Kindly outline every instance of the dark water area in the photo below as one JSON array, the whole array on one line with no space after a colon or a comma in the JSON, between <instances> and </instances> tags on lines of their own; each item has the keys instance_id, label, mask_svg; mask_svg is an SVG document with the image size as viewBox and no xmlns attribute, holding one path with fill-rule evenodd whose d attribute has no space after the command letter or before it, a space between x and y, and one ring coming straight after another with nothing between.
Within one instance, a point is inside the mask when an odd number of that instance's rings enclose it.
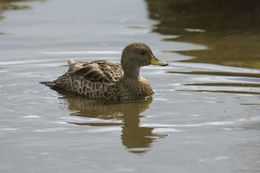
<instances>
[{"instance_id":1,"label":"dark water area","mask_svg":"<svg viewBox=\"0 0 260 173\"><path fill-rule=\"evenodd\" d=\"M259 45L260 11L260 1L252 0L245 1L241 0L143 0L98 0L94 1L78 0L0 0L0 149L0 172L10 173L73 172L97 172L143 172L218 173L256 173L260 172L260 134L260 58ZM168 67L148 66L141 69L141 75L149 81L156 94L152 98L122 102L89 100L77 95L54 91L38 82L53 80L67 71L67 59L83 61L107 60L120 62L121 52L126 45L138 41L144 42L151 47L155 56L170 63Z\"/></svg>"},{"instance_id":2,"label":"dark water area","mask_svg":"<svg viewBox=\"0 0 260 173\"><path fill-rule=\"evenodd\" d=\"M158 32L165 35L180 35L180 37L171 39L172 38L164 39L168 41L172 40L184 42L190 42L207 46L208 49L204 50L174 51L185 55L194 57L191 59L179 61L182 62L207 63L229 66L260 69L260 65L260 13L260 1L254 0L228 0L230 1L220 0L216 1L212 0L146 0L149 11L149 17L154 20L158 20L159 24L155 25L154 32Z\"/></svg>"}]
</instances>

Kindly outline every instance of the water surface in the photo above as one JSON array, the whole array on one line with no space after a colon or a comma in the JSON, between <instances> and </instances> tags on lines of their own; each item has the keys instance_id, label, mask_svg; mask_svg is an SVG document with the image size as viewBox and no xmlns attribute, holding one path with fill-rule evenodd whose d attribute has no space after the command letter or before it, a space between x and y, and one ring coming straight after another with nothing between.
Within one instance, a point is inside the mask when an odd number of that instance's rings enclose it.
<instances>
[{"instance_id":1,"label":"water surface","mask_svg":"<svg viewBox=\"0 0 260 173\"><path fill-rule=\"evenodd\" d=\"M243 2L226 4L221 1L188 1L116 0L107 1L103 0L91 1L78 0L74 1L56 0L39 1L3 1L7 6L27 7L20 10L8 10L11 8L0 8L0 15L3 16L0 22L0 89L1 114L0 129L0 172L134 172L227 172L260 172L259 130L260 114L259 43L259 22L258 1L249 1L243 6ZM67 71L66 61L71 58L86 61L101 59L119 62L121 51L126 44L141 41L147 43L158 58L169 61L170 65L166 67L149 66L142 69L142 76L149 80L156 94L150 99L119 103L90 101L78 96L58 93L38 83L54 79ZM232 8L235 18L226 22ZM243 14L237 9L242 9ZM239 22L244 17L244 22ZM201 15L197 15L198 9Z\"/></svg>"}]
</instances>

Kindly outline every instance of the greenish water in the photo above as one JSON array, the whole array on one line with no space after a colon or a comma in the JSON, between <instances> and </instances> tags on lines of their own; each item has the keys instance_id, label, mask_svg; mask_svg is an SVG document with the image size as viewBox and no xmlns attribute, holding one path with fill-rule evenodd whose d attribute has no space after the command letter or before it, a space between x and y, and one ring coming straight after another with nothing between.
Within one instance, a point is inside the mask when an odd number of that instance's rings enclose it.
<instances>
[{"instance_id":1,"label":"greenish water","mask_svg":"<svg viewBox=\"0 0 260 173\"><path fill-rule=\"evenodd\" d=\"M164 39L168 41L172 40L184 42L190 42L207 46L207 49L201 50L174 51L194 58L186 60L181 60L181 62L208 63L227 66L251 68L259 69L260 67L259 61L260 57L260 52L259 48L260 44L260 11L259 13L260 1L252 0L247 1L243 0L232 0L228 1L222 0L215 1L211 0L165 0L147 0L150 18L160 22L153 31L168 35L180 35L180 37L172 39L170 38Z\"/></svg>"},{"instance_id":2,"label":"greenish water","mask_svg":"<svg viewBox=\"0 0 260 173\"><path fill-rule=\"evenodd\" d=\"M168 0L111 0L83 1L85 0L5 1L0 2L0 63L0 172L12 173L59 172L169 172L228 173L246 172L255 173L260 171L260 137L259 133L260 127L260 100L259 19L259 2L255 0L244 1ZM127 44L141 40L151 47L156 57L169 62L169 66L165 67L152 66L144 67L141 72L142 76L149 80L156 94L150 99L119 103L113 102L90 101L78 96L59 93L39 84L40 81L46 81L55 79L67 70L66 61L71 58L83 61L92 61L101 59L119 62L122 50Z\"/></svg>"}]
</instances>

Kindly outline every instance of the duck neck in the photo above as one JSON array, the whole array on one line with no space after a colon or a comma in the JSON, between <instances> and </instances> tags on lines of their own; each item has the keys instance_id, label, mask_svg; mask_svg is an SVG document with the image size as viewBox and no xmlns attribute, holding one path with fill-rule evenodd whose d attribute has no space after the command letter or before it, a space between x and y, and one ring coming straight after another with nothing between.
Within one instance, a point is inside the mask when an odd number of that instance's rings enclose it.
<instances>
[{"instance_id":1,"label":"duck neck","mask_svg":"<svg viewBox=\"0 0 260 173\"><path fill-rule=\"evenodd\" d=\"M124 71L124 78L133 79L138 80L139 77L140 67L130 67L132 68L127 68L123 69Z\"/></svg>"}]
</instances>

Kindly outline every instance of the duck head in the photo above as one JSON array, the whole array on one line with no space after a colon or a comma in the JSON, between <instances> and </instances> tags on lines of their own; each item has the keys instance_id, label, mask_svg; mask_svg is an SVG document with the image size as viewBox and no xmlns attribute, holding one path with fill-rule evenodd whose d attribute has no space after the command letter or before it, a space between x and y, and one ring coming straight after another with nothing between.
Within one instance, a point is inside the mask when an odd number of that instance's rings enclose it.
<instances>
[{"instance_id":1,"label":"duck head","mask_svg":"<svg viewBox=\"0 0 260 173\"><path fill-rule=\"evenodd\" d=\"M146 44L142 43L134 43L125 47L122 53L121 61L121 65L124 71L125 76L133 77L137 77L139 74L139 69L143 66L150 65L150 64L154 65L165 66L169 65L165 62L161 61L154 56L151 50Z\"/></svg>"}]
</instances>

